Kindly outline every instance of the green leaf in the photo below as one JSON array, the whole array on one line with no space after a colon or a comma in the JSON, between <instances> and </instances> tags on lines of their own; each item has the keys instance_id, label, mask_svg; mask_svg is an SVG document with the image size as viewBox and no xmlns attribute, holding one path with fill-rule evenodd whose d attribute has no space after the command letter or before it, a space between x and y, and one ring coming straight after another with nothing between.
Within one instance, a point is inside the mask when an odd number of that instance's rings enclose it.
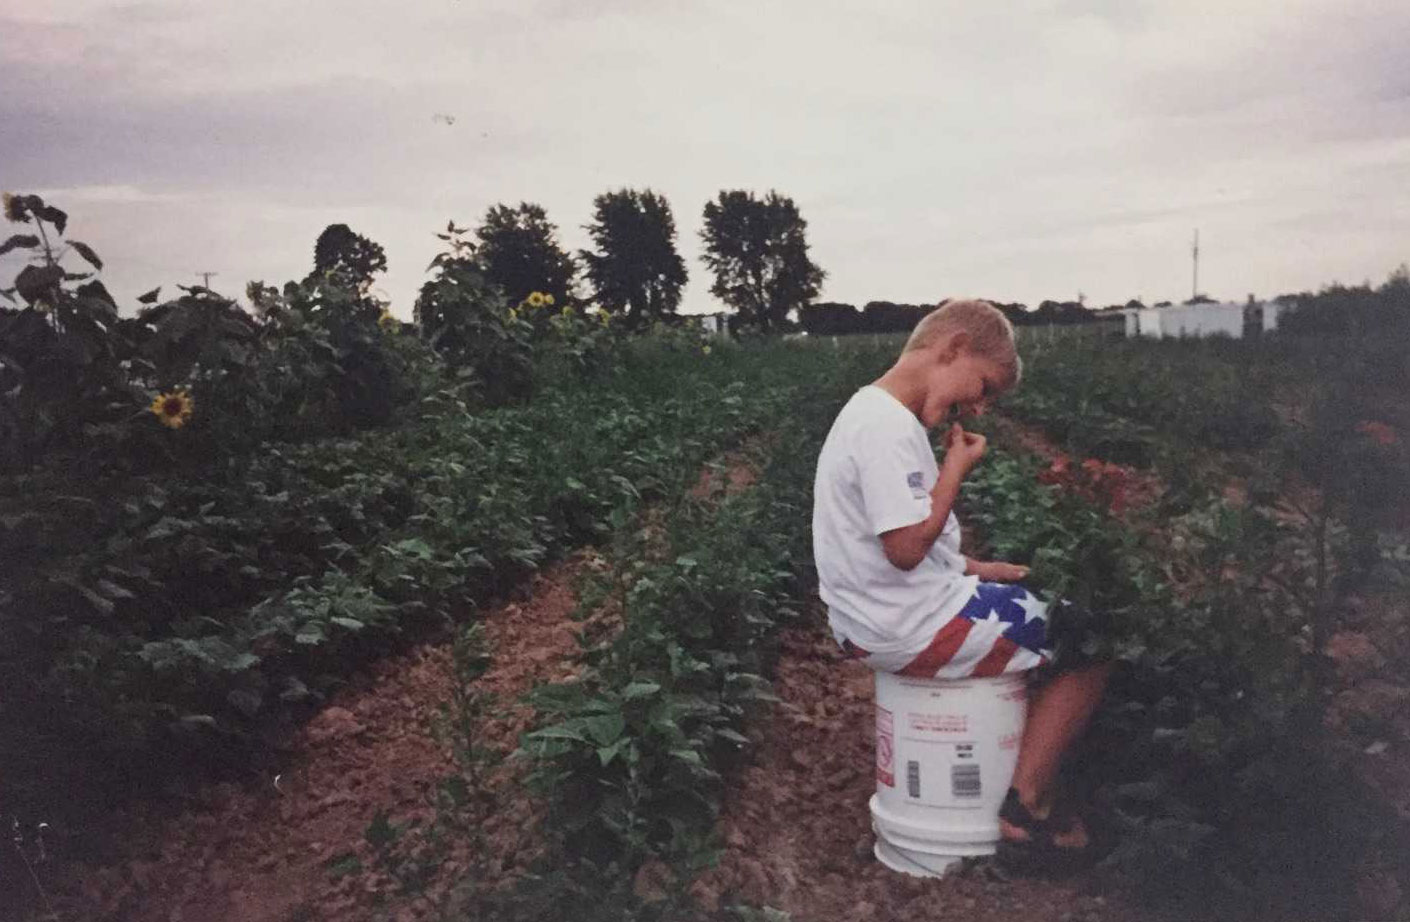
<instances>
[{"instance_id":1,"label":"green leaf","mask_svg":"<svg viewBox=\"0 0 1410 922\"><path fill-rule=\"evenodd\" d=\"M329 859L325 866L332 877L337 878L361 873L363 869L361 861L354 852L348 851L340 853Z\"/></svg>"},{"instance_id":2,"label":"green leaf","mask_svg":"<svg viewBox=\"0 0 1410 922\"><path fill-rule=\"evenodd\" d=\"M40 206L33 209L33 214L37 217L51 223L61 235L65 232L68 216L64 211L54 206L41 204Z\"/></svg>"},{"instance_id":3,"label":"green leaf","mask_svg":"<svg viewBox=\"0 0 1410 922\"><path fill-rule=\"evenodd\" d=\"M395 543L390 547L395 551L422 559L430 559L435 556L434 551L428 543L420 538L409 538Z\"/></svg>"},{"instance_id":4,"label":"green leaf","mask_svg":"<svg viewBox=\"0 0 1410 922\"><path fill-rule=\"evenodd\" d=\"M291 676L286 678L284 690L280 694L280 700L288 702L297 702L307 698L312 694L305 684L297 678Z\"/></svg>"},{"instance_id":5,"label":"green leaf","mask_svg":"<svg viewBox=\"0 0 1410 922\"><path fill-rule=\"evenodd\" d=\"M388 811L379 810L363 833L367 842L375 848L379 850L395 841L403 833L403 828L390 823Z\"/></svg>"},{"instance_id":6,"label":"green leaf","mask_svg":"<svg viewBox=\"0 0 1410 922\"><path fill-rule=\"evenodd\" d=\"M75 579L63 577L60 581L80 593L96 610L105 615L113 614L115 607L112 601L80 583Z\"/></svg>"},{"instance_id":7,"label":"green leaf","mask_svg":"<svg viewBox=\"0 0 1410 922\"><path fill-rule=\"evenodd\" d=\"M300 628L295 637L296 643L306 645L316 645L322 643L326 638L322 625L316 622L308 622Z\"/></svg>"},{"instance_id":8,"label":"green leaf","mask_svg":"<svg viewBox=\"0 0 1410 922\"><path fill-rule=\"evenodd\" d=\"M58 266L41 266L27 265L15 277L15 288L26 302L32 304L40 300L55 289L64 278L64 270Z\"/></svg>"},{"instance_id":9,"label":"green leaf","mask_svg":"<svg viewBox=\"0 0 1410 922\"><path fill-rule=\"evenodd\" d=\"M555 739L570 740L580 742L586 742L587 738L579 731L565 724L558 724L525 734L525 739L533 739L548 740Z\"/></svg>"},{"instance_id":10,"label":"green leaf","mask_svg":"<svg viewBox=\"0 0 1410 922\"><path fill-rule=\"evenodd\" d=\"M259 711L262 705L262 697L259 692L248 689L233 689L227 695L227 701L244 715L248 717L254 717Z\"/></svg>"},{"instance_id":11,"label":"green leaf","mask_svg":"<svg viewBox=\"0 0 1410 922\"><path fill-rule=\"evenodd\" d=\"M154 304L158 299L160 295L161 287L159 286L137 297L137 299L140 303L147 304Z\"/></svg>"},{"instance_id":12,"label":"green leaf","mask_svg":"<svg viewBox=\"0 0 1410 922\"><path fill-rule=\"evenodd\" d=\"M102 261L89 245L78 241L70 240L67 243L76 251L90 264L96 269L102 270L103 266Z\"/></svg>"},{"instance_id":13,"label":"green leaf","mask_svg":"<svg viewBox=\"0 0 1410 922\"><path fill-rule=\"evenodd\" d=\"M583 722L591 738L601 746L606 746L618 740L625 728L625 721L620 714L606 714L587 718Z\"/></svg>"},{"instance_id":14,"label":"green leaf","mask_svg":"<svg viewBox=\"0 0 1410 922\"><path fill-rule=\"evenodd\" d=\"M661 690L661 686L653 682L634 682L627 685L623 690L623 699L630 700L647 697L654 695Z\"/></svg>"},{"instance_id":15,"label":"green leaf","mask_svg":"<svg viewBox=\"0 0 1410 922\"><path fill-rule=\"evenodd\" d=\"M0 244L0 256L12 250L20 247L29 248L34 248L39 246L40 242L39 238L33 235L21 234L17 234L12 236L2 244Z\"/></svg>"},{"instance_id":16,"label":"green leaf","mask_svg":"<svg viewBox=\"0 0 1410 922\"><path fill-rule=\"evenodd\" d=\"M451 776L439 781L438 788L447 795L455 807L463 806L470 801L470 790L468 782L461 776Z\"/></svg>"},{"instance_id":17,"label":"green leaf","mask_svg":"<svg viewBox=\"0 0 1410 922\"><path fill-rule=\"evenodd\" d=\"M681 749L676 749L669 752L673 757L677 758L686 763L696 767L705 768L704 763L700 755L695 750Z\"/></svg>"},{"instance_id":18,"label":"green leaf","mask_svg":"<svg viewBox=\"0 0 1410 922\"><path fill-rule=\"evenodd\" d=\"M736 743L740 745L749 745L749 739L736 731L729 728L721 728L716 730L716 736Z\"/></svg>"},{"instance_id":19,"label":"green leaf","mask_svg":"<svg viewBox=\"0 0 1410 922\"><path fill-rule=\"evenodd\" d=\"M336 616L329 619L332 623L353 631L361 631L365 626L363 622L356 619L346 617Z\"/></svg>"},{"instance_id":20,"label":"green leaf","mask_svg":"<svg viewBox=\"0 0 1410 922\"><path fill-rule=\"evenodd\" d=\"M623 738L616 741L608 746L601 747L596 750L598 756L602 767L607 766L626 747L630 744L630 740Z\"/></svg>"},{"instance_id":21,"label":"green leaf","mask_svg":"<svg viewBox=\"0 0 1410 922\"><path fill-rule=\"evenodd\" d=\"M247 652L242 652L231 657L228 661L223 664L223 668L227 671L233 673L242 672L249 669L260 662L260 656Z\"/></svg>"},{"instance_id":22,"label":"green leaf","mask_svg":"<svg viewBox=\"0 0 1410 922\"><path fill-rule=\"evenodd\" d=\"M123 587L105 579L99 579L96 583L97 589L105 596L111 599L133 599L137 597L134 594Z\"/></svg>"}]
</instances>

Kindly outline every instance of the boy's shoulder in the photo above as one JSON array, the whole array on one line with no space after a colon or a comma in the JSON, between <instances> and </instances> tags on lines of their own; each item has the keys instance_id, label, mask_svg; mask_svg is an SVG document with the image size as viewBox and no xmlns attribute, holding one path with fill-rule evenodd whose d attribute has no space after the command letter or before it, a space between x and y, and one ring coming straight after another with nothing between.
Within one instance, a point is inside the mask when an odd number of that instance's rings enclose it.
<instances>
[{"instance_id":1,"label":"boy's shoulder","mask_svg":"<svg viewBox=\"0 0 1410 922\"><path fill-rule=\"evenodd\" d=\"M873 440L892 441L914 438L918 430L923 434L923 430L911 412L892 396L879 388L869 385L856 391L838 414L834 426L846 432L864 444Z\"/></svg>"}]
</instances>

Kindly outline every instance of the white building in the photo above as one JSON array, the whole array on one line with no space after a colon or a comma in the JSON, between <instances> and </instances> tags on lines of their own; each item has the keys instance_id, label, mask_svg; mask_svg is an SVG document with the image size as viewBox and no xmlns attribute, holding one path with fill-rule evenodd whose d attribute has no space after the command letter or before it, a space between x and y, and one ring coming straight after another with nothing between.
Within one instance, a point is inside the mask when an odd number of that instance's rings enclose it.
<instances>
[{"instance_id":1,"label":"white building","mask_svg":"<svg viewBox=\"0 0 1410 922\"><path fill-rule=\"evenodd\" d=\"M1175 338L1225 335L1240 339L1246 331L1268 332L1277 329L1279 318L1284 306L1274 302L1258 302L1251 299L1248 303L1230 302L1174 305L1160 308L1133 308L1122 311L1125 321L1125 332L1128 337Z\"/></svg>"},{"instance_id":2,"label":"white building","mask_svg":"<svg viewBox=\"0 0 1410 922\"><path fill-rule=\"evenodd\" d=\"M711 314L699 315L703 330L708 334L718 337L725 338L729 337L728 322L728 314L724 312L718 312Z\"/></svg>"}]
</instances>

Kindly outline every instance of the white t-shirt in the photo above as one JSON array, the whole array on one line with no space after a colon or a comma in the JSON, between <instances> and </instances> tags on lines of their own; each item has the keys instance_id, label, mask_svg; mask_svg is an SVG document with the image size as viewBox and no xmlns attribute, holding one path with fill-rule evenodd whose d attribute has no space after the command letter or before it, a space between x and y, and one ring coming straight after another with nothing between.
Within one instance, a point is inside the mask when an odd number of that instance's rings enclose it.
<instances>
[{"instance_id":1,"label":"white t-shirt","mask_svg":"<svg viewBox=\"0 0 1410 922\"><path fill-rule=\"evenodd\" d=\"M866 650L879 653L923 648L937 630L959 612L976 590L978 577L965 575L958 519L951 513L941 534L915 569L902 570L886 559L880 534L925 520L931 514L931 496L940 471L924 427L913 413L887 391L870 384L857 391L839 413L820 452L815 481L812 531L821 598L827 603L832 630Z\"/></svg>"}]
</instances>

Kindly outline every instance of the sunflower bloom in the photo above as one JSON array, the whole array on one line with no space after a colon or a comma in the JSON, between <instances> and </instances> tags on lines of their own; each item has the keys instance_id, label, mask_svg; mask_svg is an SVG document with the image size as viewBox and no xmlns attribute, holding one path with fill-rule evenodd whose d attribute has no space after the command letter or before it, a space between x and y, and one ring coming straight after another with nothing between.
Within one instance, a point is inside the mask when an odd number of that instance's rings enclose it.
<instances>
[{"instance_id":1,"label":"sunflower bloom","mask_svg":"<svg viewBox=\"0 0 1410 922\"><path fill-rule=\"evenodd\" d=\"M702 355L710 355L712 350L710 345L706 344L707 345L702 346Z\"/></svg>"},{"instance_id":2,"label":"sunflower bloom","mask_svg":"<svg viewBox=\"0 0 1410 922\"><path fill-rule=\"evenodd\" d=\"M538 308L544 306L545 303L544 296L540 293L537 291L530 293L526 299L527 304L533 308Z\"/></svg>"},{"instance_id":3,"label":"sunflower bloom","mask_svg":"<svg viewBox=\"0 0 1410 922\"><path fill-rule=\"evenodd\" d=\"M555 302L554 297L550 294L544 294L543 297L544 303L548 306L553 306Z\"/></svg>"},{"instance_id":4,"label":"sunflower bloom","mask_svg":"<svg viewBox=\"0 0 1410 922\"><path fill-rule=\"evenodd\" d=\"M0 195L3 202L3 212L6 219L12 222L24 222L26 218L22 197L7 192Z\"/></svg>"},{"instance_id":5,"label":"sunflower bloom","mask_svg":"<svg viewBox=\"0 0 1410 922\"><path fill-rule=\"evenodd\" d=\"M399 326L399 322L389 310L384 309L381 313L378 319L378 326L386 332L393 333L397 332Z\"/></svg>"},{"instance_id":6,"label":"sunflower bloom","mask_svg":"<svg viewBox=\"0 0 1410 922\"><path fill-rule=\"evenodd\" d=\"M185 389L178 389L171 392L159 395L150 406L151 412L156 415L162 424L173 430L184 426L194 412L194 400Z\"/></svg>"}]
</instances>

